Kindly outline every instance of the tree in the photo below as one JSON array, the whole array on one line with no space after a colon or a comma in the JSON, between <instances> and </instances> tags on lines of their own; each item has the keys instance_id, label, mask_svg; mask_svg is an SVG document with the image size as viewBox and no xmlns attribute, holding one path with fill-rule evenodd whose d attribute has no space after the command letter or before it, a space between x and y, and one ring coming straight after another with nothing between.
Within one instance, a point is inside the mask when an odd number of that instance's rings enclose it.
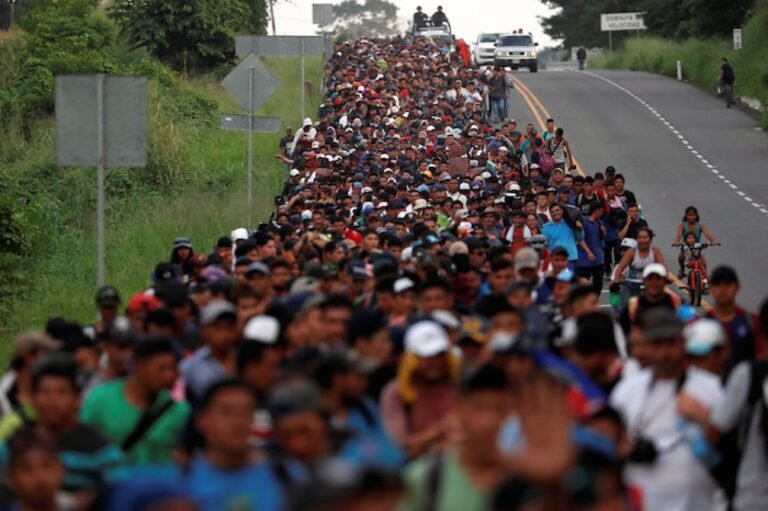
<instances>
[{"instance_id":1,"label":"tree","mask_svg":"<svg viewBox=\"0 0 768 511\"><path fill-rule=\"evenodd\" d=\"M151 54L174 69L186 72L208 69L234 58L234 36L241 32L265 33L266 21L266 0L116 0L109 13L128 40L133 49L144 48Z\"/></svg>"},{"instance_id":2,"label":"tree","mask_svg":"<svg viewBox=\"0 0 768 511\"><path fill-rule=\"evenodd\" d=\"M558 13L541 19L546 34L555 39L563 39L563 47L594 47L606 45L608 36L600 30L600 14L605 13L637 11L642 0L543 0L546 5L552 8L560 8Z\"/></svg>"},{"instance_id":3,"label":"tree","mask_svg":"<svg viewBox=\"0 0 768 511\"><path fill-rule=\"evenodd\" d=\"M587 46L604 46L607 38L605 33L600 32L599 18L602 13L635 12L645 12L644 18L648 33L671 38L727 36L733 28L741 26L755 2L754 0L730 0L725 3L720 0L541 0L550 7L559 9L558 13L542 19L545 33L556 39L564 39L564 47ZM613 34L614 41L618 42L632 33L617 32Z\"/></svg>"},{"instance_id":4,"label":"tree","mask_svg":"<svg viewBox=\"0 0 768 511\"><path fill-rule=\"evenodd\" d=\"M383 37L390 36L397 32L397 19L398 7L393 3L386 0L365 0L364 4L359 3L355 0L347 0L333 6L334 23L326 26L321 26L322 31L334 31L339 39L355 39L363 37Z\"/></svg>"}]
</instances>

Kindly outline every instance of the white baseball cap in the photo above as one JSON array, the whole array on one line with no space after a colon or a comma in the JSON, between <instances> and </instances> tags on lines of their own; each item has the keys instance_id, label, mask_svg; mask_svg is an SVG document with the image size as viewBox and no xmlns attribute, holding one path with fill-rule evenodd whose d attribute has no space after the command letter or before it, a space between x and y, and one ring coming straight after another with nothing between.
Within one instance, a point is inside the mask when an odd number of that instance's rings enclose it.
<instances>
[{"instance_id":1,"label":"white baseball cap","mask_svg":"<svg viewBox=\"0 0 768 511\"><path fill-rule=\"evenodd\" d=\"M251 341L260 342L264 344L275 344L279 338L280 332L280 324L278 320L272 316L262 315L251 318L246 325L243 334L246 341Z\"/></svg>"},{"instance_id":2,"label":"white baseball cap","mask_svg":"<svg viewBox=\"0 0 768 511\"><path fill-rule=\"evenodd\" d=\"M624 238L621 242L621 247L624 248L631 248L633 249L637 247L637 242L635 239L631 238Z\"/></svg>"},{"instance_id":3,"label":"white baseball cap","mask_svg":"<svg viewBox=\"0 0 768 511\"><path fill-rule=\"evenodd\" d=\"M431 315L434 320L446 328L455 330L459 330L462 325L458 318L457 318L455 314L447 310L436 310Z\"/></svg>"},{"instance_id":4,"label":"white baseball cap","mask_svg":"<svg viewBox=\"0 0 768 511\"><path fill-rule=\"evenodd\" d=\"M405 291L410 290L415 288L415 283L409 278L405 277L401 277L395 281L393 288L395 294L399 294Z\"/></svg>"},{"instance_id":5,"label":"white baseball cap","mask_svg":"<svg viewBox=\"0 0 768 511\"><path fill-rule=\"evenodd\" d=\"M291 177L299 176L300 175L300 171L297 169L291 169L290 174Z\"/></svg>"},{"instance_id":6,"label":"white baseball cap","mask_svg":"<svg viewBox=\"0 0 768 511\"><path fill-rule=\"evenodd\" d=\"M240 240L248 240L249 237L247 229L243 228L236 228L238 229L234 229L231 233L231 238L233 242Z\"/></svg>"},{"instance_id":7,"label":"white baseball cap","mask_svg":"<svg viewBox=\"0 0 768 511\"><path fill-rule=\"evenodd\" d=\"M450 341L444 328L434 321L426 320L415 323L407 330L405 336L405 347L407 352L412 353L419 357L426 358L432 357L447 351L450 346Z\"/></svg>"},{"instance_id":8,"label":"white baseball cap","mask_svg":"<svg viewBox=\"0 0 768 511\"><path fill-rule=\"evenodd\" d=\"M702 318L686 326L683 331L683 335L686 341L686 352L691 355L696 356L704 356L710 353L714 348L724 346L726 339L726 334L720 322L716 320L707 318Z\"/></svg>"},{"instance_id":9,"label":"white baseball cap","mask_svg":"<svg viewBox=\"0 0 768 511\"><path fill-rule=\"evenodd\" d=\"M645 267L642 274L643 279L647 278L652 275L657 275L663 278L667 278L667 270L665 266L661 264L657 263L652 263Z\"/></svg>"}]
</instances>

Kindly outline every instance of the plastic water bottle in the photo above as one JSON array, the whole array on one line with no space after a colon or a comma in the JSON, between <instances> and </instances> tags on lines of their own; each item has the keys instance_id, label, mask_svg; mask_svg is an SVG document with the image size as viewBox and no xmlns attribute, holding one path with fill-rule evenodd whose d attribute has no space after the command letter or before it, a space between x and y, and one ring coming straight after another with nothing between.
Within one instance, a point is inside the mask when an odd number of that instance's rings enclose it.
<instances>
[{"instance_id":1,"label":"plastic water bottle","mask_svg":"<svg viewBox=\"0 0 768 511\"><path fill-rule=\"evenodd\" d=\"M720 455L709 442L706 437L703 428L697 423L682 418L678 418L678 429L682 435L684 440L689 447L693 455L708 468L711 468L718 463L720 459Z\"/></svg>"}]
</instances>

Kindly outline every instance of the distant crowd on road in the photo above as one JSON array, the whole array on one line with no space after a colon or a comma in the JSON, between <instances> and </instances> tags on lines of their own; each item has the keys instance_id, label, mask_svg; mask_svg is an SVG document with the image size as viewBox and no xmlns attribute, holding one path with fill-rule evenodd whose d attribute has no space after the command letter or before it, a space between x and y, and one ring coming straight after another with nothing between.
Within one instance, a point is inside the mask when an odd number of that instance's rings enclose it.
<instances>
[{"instance_id":1,"label":"distant crowd on road","mask_svg":"<svg viewBox=\"0 0 768 511\"><path fill-rule=\"evenodd\" d=\"M577 163L563 128L550 118L542 128L507 119L508 78L502 70L472 69L454 49L431 39L407 37L340 44L326 66L325 97L317 116L281 140L279 157L290 169L271 216L254 230L226 225L219 240L169 239L170 256L158 262L145 289L98 288L96 322L84 326L53 314L43 331L21 334L11 346L11 362L0 383L0 510L391 511L740 510L768 509L768 421L765 350L768 305L755 314L738 306L739 276L731 266L708 265L700 256L701 242L718 243L690 206L678 229L680 277L698 272L714 303L706 312L690 306L670 284L673 275L625 175L613 166L588 174Z\"/></svg>"}]
</instances>

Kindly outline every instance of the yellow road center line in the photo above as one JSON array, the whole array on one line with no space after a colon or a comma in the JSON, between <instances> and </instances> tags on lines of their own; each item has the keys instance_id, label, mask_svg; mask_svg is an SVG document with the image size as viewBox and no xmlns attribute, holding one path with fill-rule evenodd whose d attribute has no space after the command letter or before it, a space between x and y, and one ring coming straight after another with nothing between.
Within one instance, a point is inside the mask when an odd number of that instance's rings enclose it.
<instances>
[{"instance_id":1,"label":"yellow road center line","mask_svg":"<svg viewBox=\"0 0 768 511\"><path fill-rule=\"evenodd\" d=\"M523 89L525 88L517 86L517 90L520 95L526 103L540 125L542 130L545 129L545 124L536 107L533 102L528 95L528 93ZM512 79L517 84L521 83L515 78Z\"/></svg>"},{"instance_id":2,"label":"yellow road center line","mask_svg":"<svg viewBox=\"0 0 768 511\"><path fill-rule=\"evenodd\" d=\"M518 78L513 76L512 78L516 85L518 91L531 109L540 125L542 133L546 130L546 124L542 119L549 118L554 118L536 95L530 88ZM576 158L571 156L571 160L576 167L576 169L580 175L585 176L583 168ZM545 117L540 116L538 112L534 106L533 101L539 107L544 116Z\"/></svg>"}]
</instances>

